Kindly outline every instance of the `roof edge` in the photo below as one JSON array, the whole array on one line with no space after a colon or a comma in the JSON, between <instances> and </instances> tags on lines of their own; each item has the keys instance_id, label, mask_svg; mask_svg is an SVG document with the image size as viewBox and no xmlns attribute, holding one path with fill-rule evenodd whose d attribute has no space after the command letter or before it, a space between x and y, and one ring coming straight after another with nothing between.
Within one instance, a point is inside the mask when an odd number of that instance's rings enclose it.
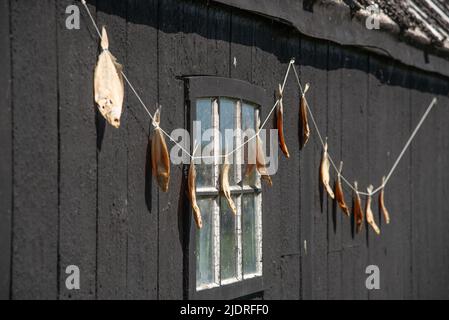
<instances>
[{"instance_id":1,"label":"roof edge","mask_svg":"<svg viewBox=\"0 0 449 320\"><path fill-rule=\"evenodd\" d=\"M412 67L436 73L445 76L449 76L449 51L444 48L438 49L430 45L428 39L410 31L401 34L399 27L387 16L381 16L381 29L368 30L365 26L367 12L359 11L352 15L350 8L343 1L327 0L315 0L312 12L303 9L303 1L293 0L212 0L214 2L223 4L278 20L294 27L302 34L315 38L332 41L341 45L361 47L367 50L390 57Z\"/></svg>"}]
</instances>

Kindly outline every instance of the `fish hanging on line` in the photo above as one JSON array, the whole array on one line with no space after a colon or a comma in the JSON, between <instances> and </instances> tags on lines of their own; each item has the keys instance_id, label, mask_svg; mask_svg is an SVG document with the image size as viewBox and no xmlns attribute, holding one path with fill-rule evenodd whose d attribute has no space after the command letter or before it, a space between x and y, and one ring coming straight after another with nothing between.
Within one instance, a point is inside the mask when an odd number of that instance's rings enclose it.
<instances>
[{"instance_id":1,"label":"fish hanging on line","mask_svg":"<svg viewBox=\"0 0 449 320\"><path fill-rule=\"evenodd\" d=\"M222 170L220 179L221 185L221 189L227 201L227 202L233 213L235 216L237 213L237 209L233 200L231 196L231 194L229 182L229 173L230 165L227 160L227 158L226 157L224 163L222 166Z\"/></svg>"},{"instance_id":2,"label":"fish hanging on line","mask_svg":"<svg viewBox=\"0 0 449 320\"><path fill-rule=\"evenodd\" d=\"M320 178L323 186L331 198L334 199L335 196L333 191L330 185L330 176L329 172L330 166L329 156L327 151L328 147L327 141L326 141L323 152L322 159L320 167Z\"/></svg>"},{"instance_id":3,"label":"fish hanging on line","mask_svg":"<svg viewBox=\"0 0 449 320\"><path fill-rule=\"evenodd\" d=\"M304 148L308 141L310 136L310 130L308 122L308 117L307 102L305 96L305 95L309 88L309 83L306 83L304 90L301 96L300 103L300 116L302 123L302 135L301 140L302 138L302 143L301 148Z\"/></svg>"},{"instance_id":4,"label":"fish hanging on line","mask_svg":"<svg viewBox=\"0 0 449 320\"><path fill-rule=\"evenodd\" d=\"M195 167L194 162L192 159L191 162L189 169L188 178L188 196L190 200L193 212L194 218L197 228L201 229L202 227L202 222L201 213L196 200L196 171Z\"/></svg>"},{"instance_id":5,"label":"fish hanging on line","mask_svg":"<svg viewBox=\"0 0 449 320\"><path fill-rule=\"evenodd\" d=\"M339 171L337 175L337 179L335 183L335 198L339 206L344 213L348 216L350 216L350 211L345 201L341 181L341 174L343 165L343 161L341 161Z\"/></svg>"},{"instance_id":6,"label":"fish hanging on line","mask_svg":"<svg viewBox=\"0 0 449 320\"><path fill-rule=\"evenodd\" d=\"M193 157L190 161L190 165L188 173L188 197L191 203L191 205L193 212L195 222L198 229L202 229L202 222L201 213L199 208L197 204L196 195L196 170Z\"/></svg>"},{"instance_id":7,"label":"fish hanging on line","mask_svg":"<svg viewBox=\"0 0 449 320\"><path fill-rule=\"evenodd\" d=\"M278 97L277 116L276 114L277 126L280 147L285 156L288 158L290 157L288 149L286 145L284 132L283 127L283 93L281 84L279 84L279 88L277 93Z\"/></svg>"},{"instance_id":8,"label":"fish hanging on line","mask_svg":"<svg viewBox=\"0 0 449 320\"><path fill-rule=\"evenodd\" d=\"M170 159L168 149L162 132L159 126L160 122L160 118L161 106L156 111L153 118L154 133L151 139L151 154L152 172L153 176L157 178L157 181L159 186L164 193L168 191L170 176Z\"/></svg>"},{"instance_id":9,"label":"fish hanging on line","mask_svg":"<svg viewBox=\"0 0 449 320\"><path fill-rule=\"evenodd\" d=\"M367 199L365 213L366 211L366 219L368 224L372 227L376 234L380 235L380 230L375 221L374 220L374 216L371 207L372 199L371 194L373 190L373 186L371 184L367 189L368 194Z\"/></svg>"},{"instance_id":10,"label":"fish hanging on line","mask_svg":"<svg viewBox=\"0 0 449 320\"><path fill-rule=\"evenodd\" d=\"M354 209L353 207L354 213L354 217L356 228L358 234L361 230L363 226L364 217L364 213L362 208L361 201L358 191L358 184L356 180L354 183L354 188L355 188L353 201L354 203Z\"/></svg>"},{"instance_id":11,"label":"fish hanging on line","mask_svg":"<svg viewBox=\"0 0 449 320\"><path fill-rule=\"evenodd\" d=\"M272 186L272 180L268 172L266 165L267 165L264 154L262 141L260 138L258 130L255 139L255 149L251 147L251 152L255 152L255 164L251 163L247 164L244 177L247 178L251 175L254 169L256 168L258 173L261 175L262 180L266 181L269 186ZM261 119L257 118L257 127L259 131L260 126L260 120ZM249 146L253 146L253 144L249 142ZM247 150L250 152L250 149Z\"/></svg>"},{"instance_id":12,"label":"fish hanging on line","mask_svg":"<svg viewBox=\"0 0 449 320\"><path fill-rule=\"evenodd\" d=\"M385 219L387 225L388 224L390 223L390 216L388 211L386 207L385 208L384 197L385 181L385 177L383 177L382 180L382 187L379 194L379 208L381 211Z\"/></svg>"},{"instance_id":13,"label":"fish hanging on line","mask_svg":"<svg viewBox=\"0 0 449 320\"><path fill-rule=\"evenodd\" d=\"M98 60L94 74L94 82L95 100L98 105L98 109L103 116L113 127L118 128L120 125L124 95L124 85L122 72L123 68L109 50L109 46L108 35L104 26L102 29L102 34L101 45L102 51L98 58Z\"/></svg>"}]
</instances>

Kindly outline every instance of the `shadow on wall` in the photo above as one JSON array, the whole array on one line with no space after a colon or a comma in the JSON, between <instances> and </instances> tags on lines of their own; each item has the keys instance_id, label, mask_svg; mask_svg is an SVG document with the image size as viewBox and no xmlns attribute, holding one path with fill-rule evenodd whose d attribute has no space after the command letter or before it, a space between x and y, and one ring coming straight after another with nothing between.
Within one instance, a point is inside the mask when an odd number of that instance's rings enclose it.
<instances>
[{"instance_id":1,"label":"shadow on wall","mask_svg":"<svg viewBox=\"0 0 449 320\"><path fill-rule=\"evenodd\" d=\"M361 47L349 46L344 46L324 40L315 39L301 34L293 27L273 19L256 15L234 8L219 4L212 4L207 1L194 1L164 0L163 6L157 4L157 0L148 0L148 11L141 11L128 17L127 10L128 6L133 5L131 0L127 5L121 2L98 0L88 0L87 2L95 6L98 10L107 14L119 16L131 23L147 25L165 33L175 33L196 34L207 39L224 41L257 48L276 56L280 62L287 63L291 58L286 49L273 46L272 37L281 37L287 43L300 42L300 51L297 55L297 64L324 70L353 69L372 74L382 83L434 94L449 95L449 86L443 85L448 80L442 76L433 73L433 77L446 80L430 83L425 80L430 73L409 67L388 57L367 51ZM161 21L158 17L162 11L165 16L175 17L167 21ZM267 41L255 41L255 35L267 37ZM262 28L266 30L272 30L272 33L256 33ZM158 7L158 12L154 12L154 7ZM325 59L316 56L325 55ZM90 25L89 32L94 32ZM388 65L387 72L383 66ZM247 28L252 28L251 32L248 32ZM85 21L89 26L91 21Z\"/></svg>"}]
</instances>

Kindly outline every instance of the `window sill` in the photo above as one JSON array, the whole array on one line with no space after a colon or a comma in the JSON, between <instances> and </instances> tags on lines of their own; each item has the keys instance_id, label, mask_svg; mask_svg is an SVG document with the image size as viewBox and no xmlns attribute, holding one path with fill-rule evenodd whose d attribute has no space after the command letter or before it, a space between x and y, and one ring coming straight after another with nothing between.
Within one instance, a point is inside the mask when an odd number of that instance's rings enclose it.
<instances>
[{"instance_id":1,"label":"window sill","mask_svg":"<svg viewBox=\"0 0 449 320\"><path fill-rule=\"evenodd\" d=\"M264 291L263 277L259 275L257 276L255 275L251 278L247 278L243 280L220 286L204 289L199 290L198 292L195 288L192 293L190 291L188 298L195 300L226 300L235 299L253 294Z\"/></svg>"}]
</instances>

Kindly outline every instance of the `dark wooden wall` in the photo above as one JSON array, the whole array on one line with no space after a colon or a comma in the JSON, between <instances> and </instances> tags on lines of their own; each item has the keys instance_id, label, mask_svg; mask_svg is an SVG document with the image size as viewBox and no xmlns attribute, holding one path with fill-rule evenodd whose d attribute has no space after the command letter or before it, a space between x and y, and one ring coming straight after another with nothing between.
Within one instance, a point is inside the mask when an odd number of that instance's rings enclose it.
<instances>
[{"instance_id":1,"label":"dark wooden wall","mask_svg":"<svg viewBox=\"0 0 449 320\"><path fill-rule=\"evenodd\" d=\"M303 81L313 84L308 98L322 132L329 137L330 151L336 160L344 160L344 174L364 187L371 183L379 185L382 175L386 173L433 96L440 99L403 159L386 190L386 200L393 220L389 226L381 222L382 234L378 237L370 231L354 235L352 223L319 191L318 172L321 150L315 132L304 150L299 151L298 130L298 91L292 76L288 80L285 95L285 126L291 159L280 158L280 166L272 188L263 190L263 209L269 212L264 223L264 275L266 290L254 297L269 299L312 299L449 298L449 213L445 203L448 192L449 167L449 79L407 67L397 62L357 49L308 38L277 22L237 10L196 1L158 0L89 1L89 6L100 25L107 24L112 50L148 106L164 105L162 124L167 131L187 125L182 75L205 74L243 79L272 91L282 79L291 57L295 57ZM92 77L98 51L98 39L82 7L81 30L66 30L65 25L65 8L72 0L44 0L38 1L0 0L0 59L2 63L0 111L0 297L16 299L110 299L114 298L183 299L183 238L182 167L172 167L170 193L159 193L150 176L148 140L151 123L128 88L122 125L119 131L107 126L94 108ZM70 264L79 265L81 272L81 290L68 291L65 286L65 267ZM365 267L370 264L379 265L381 273L381 289L369 291L365 287Z\"/></svg>"}]
</instances>

